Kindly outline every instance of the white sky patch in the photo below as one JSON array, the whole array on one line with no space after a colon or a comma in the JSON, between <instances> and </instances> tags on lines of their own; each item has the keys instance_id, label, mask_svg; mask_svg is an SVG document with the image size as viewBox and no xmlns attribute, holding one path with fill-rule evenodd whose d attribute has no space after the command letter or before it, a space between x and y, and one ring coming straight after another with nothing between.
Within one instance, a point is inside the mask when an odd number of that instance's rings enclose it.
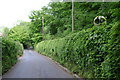
<instances>
[{"instance_id":1,"label":"white sky patch","mask_svg":"<svg viewBox=\"0 0 120 80\"><path fill-rule=\"evenodd\" d=\"M34 10L40 10L43 6L47 6L47 4L52 0L0 0L0 29L3 27L8 27L9 28L13 27L14 23L15 25L17 21L20 20L26 21L30 21L28 16L29 16L31 11Z\"/></svg>"}]
</instances>

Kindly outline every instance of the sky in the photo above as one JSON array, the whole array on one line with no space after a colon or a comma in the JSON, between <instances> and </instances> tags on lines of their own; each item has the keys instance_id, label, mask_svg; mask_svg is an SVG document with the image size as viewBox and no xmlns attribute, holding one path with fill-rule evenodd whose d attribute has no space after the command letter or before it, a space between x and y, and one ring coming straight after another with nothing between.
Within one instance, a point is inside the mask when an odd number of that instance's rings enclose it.
<instances>
[{"instance_id":1,"label":"sky","mask_svg":"<svg viewBox=\"0 0 120 80\"><path fill-rule=\"evenodd\" d=\"M34 10L40 10L43 6L47 6L47 4L52 0L0 0L0 29L2 29L4 27L12 28L17 22L18 21L20 20L25 21L30 21L29 17L27 16L29 16L31 11Z\"/></svg>"}]
</instances>

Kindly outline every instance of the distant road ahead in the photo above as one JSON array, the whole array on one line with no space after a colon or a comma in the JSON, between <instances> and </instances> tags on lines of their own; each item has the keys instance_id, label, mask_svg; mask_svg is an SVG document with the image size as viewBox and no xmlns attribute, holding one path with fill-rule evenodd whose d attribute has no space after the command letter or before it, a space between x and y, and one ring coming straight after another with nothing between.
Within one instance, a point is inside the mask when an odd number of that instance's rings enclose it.
<instances>
[{"instance_id":1,"label":"distant road ahead","mask_svg":"<svg viewBox=\"0 0 120 80\"><path fill-rule=\"evenodd\" d=\"M24 54L19 60L17 64L9 71L2 77L5 78L74 78L73 75L72 75L64 70L51 60L45 56L42 55L34 51L30 50L26 50L25 49Z\"/></svg>"}]
</instances>

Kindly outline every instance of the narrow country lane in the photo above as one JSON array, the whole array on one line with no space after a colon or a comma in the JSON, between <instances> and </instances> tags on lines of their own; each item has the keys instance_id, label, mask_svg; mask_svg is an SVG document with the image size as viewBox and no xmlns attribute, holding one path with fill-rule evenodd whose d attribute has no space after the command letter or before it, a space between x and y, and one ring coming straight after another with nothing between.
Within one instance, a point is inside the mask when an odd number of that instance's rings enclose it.
<instances>
[{"instance_id":1,"label":"narrow country lane","mask_svg":"<svg viewBox=\"0 0 120 80\"><path fill-rule=\"evenodd\" d=\"M24 54L19 60L18 63L9 70L3 77L4 78L74 78L73 75L67 72L51 60L45 56L42 55L34 51L30 50L26 50L25 49Z\"/></svg>"}]
</instances>

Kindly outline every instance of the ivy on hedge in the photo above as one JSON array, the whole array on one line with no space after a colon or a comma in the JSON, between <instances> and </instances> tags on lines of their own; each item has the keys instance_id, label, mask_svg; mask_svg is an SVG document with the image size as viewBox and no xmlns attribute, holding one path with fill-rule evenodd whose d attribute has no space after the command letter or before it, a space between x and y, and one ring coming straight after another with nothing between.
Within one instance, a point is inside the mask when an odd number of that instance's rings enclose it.
<instances>
[{"instance_id":1,"label":"ivy on hedge","mask_svg":"<svg viewBox=\"0 0 120 80\"><path fill-rule=\"evenodd\" d=\"M37 44L35 49L42 54L52 57L52 58L60 63L69 69L74 73L76 73L81 76L87 78L115 78L120 79L120 75L118 71L120 70L120 62L117 60L120 60L120 56L119 58L118 55L119 50L118 46L120 46L120 44L118 43L116 43L111 38L115 35L111 36L114 32L113 25L116 25L114 24L106 26L95 26L86 30L83 30L66 37L58 39L53 40L49 40L43 41ZM119 38L114 37L114 38L117 42ZM114 54L117 53L117 55Z\"/></svg>"},{"instance_id":2,"label":"ivy on hedge","mask_svg":"<svg viewBox=\"0 0 120 80\"><path fill-rule=\"evenodd\" d=\"M2 74L3 74L9 70L17 61L17 58L23 54L23 45L18 42L16 42L6 37L2 37Z\"/></svg>"}]
</instances>

